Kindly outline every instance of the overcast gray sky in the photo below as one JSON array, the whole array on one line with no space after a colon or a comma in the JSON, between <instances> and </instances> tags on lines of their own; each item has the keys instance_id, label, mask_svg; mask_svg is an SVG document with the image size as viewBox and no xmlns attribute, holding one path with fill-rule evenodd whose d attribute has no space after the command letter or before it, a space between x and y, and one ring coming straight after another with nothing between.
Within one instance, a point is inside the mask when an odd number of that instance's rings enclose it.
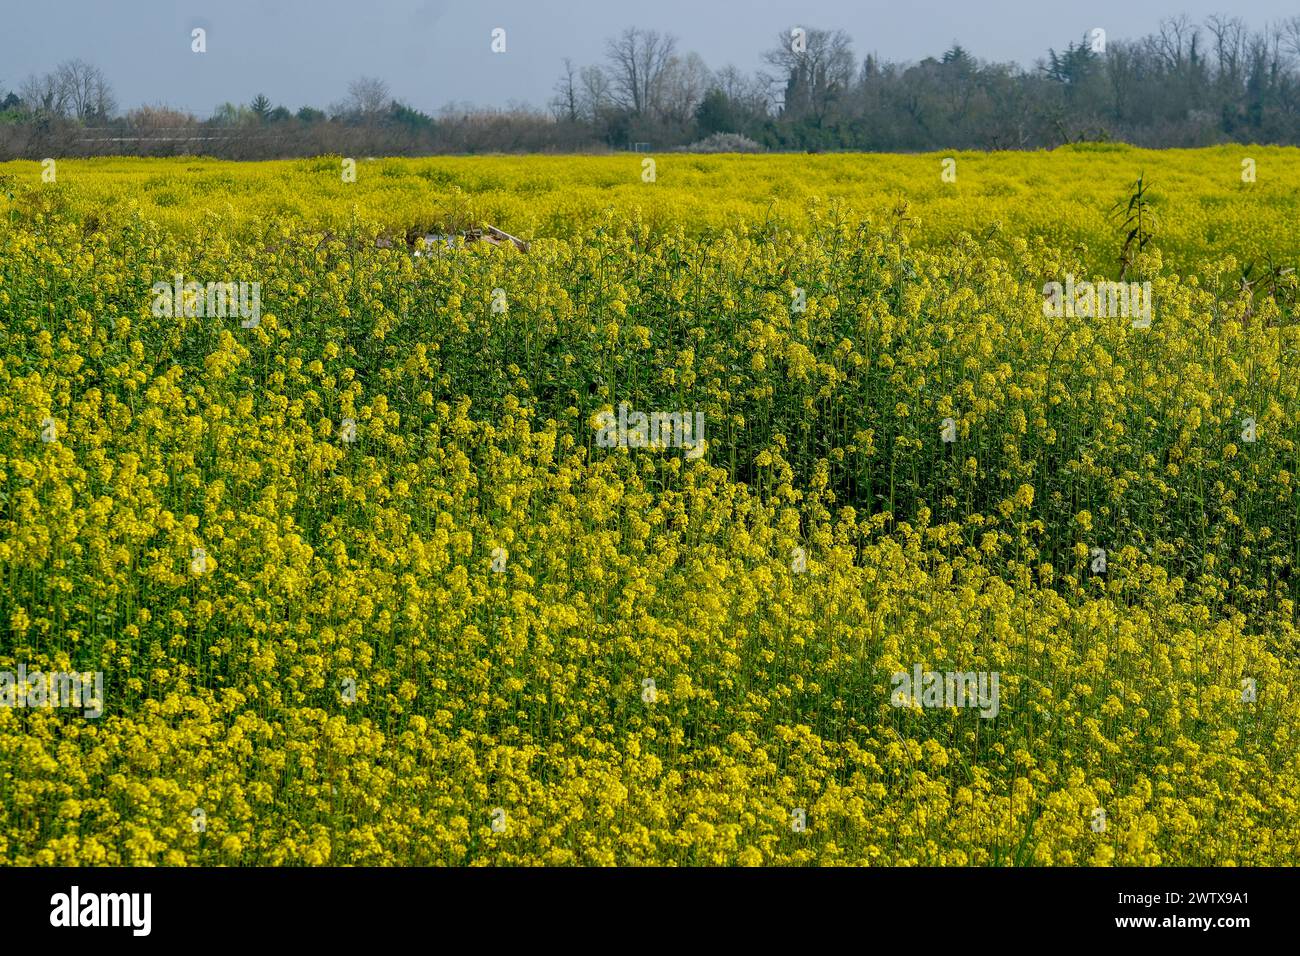
<instances>
[{"instance_id":1,"label":"overcast gray sky","mask_svg":"<svg viewBox=\"0 0 1300 956\"><path fill-rule=\"evenodd\" d=\"M1031 65L1051 47L1060 49L1093 27L1105 28L1109 38L1132 38L1153 31L1162 17L1185 13L1198 23L1219 10L1242 16L1252 28L1299 13L1297 0L1092 0L1086 3L1039 0L799 0L477 0L210 0L0 0L0 91L15 89L28 74L46 72L63 60L78 56L104 69L123 108L162 103L207 117L220 102L246 103L262 91L276 104L325 106L344 98L349 81L362 74L383 77L395 97L430 113L453 101L500 107L515 102L544 107L566 55L583 65L601 60L605 38L630 25L675 33L681 52L697 51L713 69L731 63L748 73L760 67L760 53L793 26L843 29L852 36L858 59L873 52L885 59L911 61L940 53L956 39L979 58ZM190 32L196 24L208 29L208 53L192 54ZM498 26L506 30L506 53L491 53L491 31Z\"/></svg>"}]
</instances>

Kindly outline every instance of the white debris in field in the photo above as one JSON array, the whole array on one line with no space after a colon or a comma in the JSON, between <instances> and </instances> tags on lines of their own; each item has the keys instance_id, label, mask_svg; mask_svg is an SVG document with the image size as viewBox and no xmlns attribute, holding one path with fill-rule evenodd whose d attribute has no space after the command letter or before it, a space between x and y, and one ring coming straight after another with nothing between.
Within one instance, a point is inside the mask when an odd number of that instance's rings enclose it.
<instances>
[{"instance_id":1,"label":"white debris in field","mask_svg":"<svg viewBox=\"0 0 1300 956\"><path fill-rule=\"evenodd\" d=\"M454 248L457 244L457 237L449 234L425 234L423 238L426 249L430 249L436 244L440 243L444 244L449 248ZM418 257L424 254L423 250L417 248L414 254Z\"/></svg>"},{"instance_id":2,"label":"white debris in field","mask_svg":"<svg viewBox=\"0 0 1300 956\"><path fill-rule=\"evenodd\" d=\"M484 229L471 229L459 234L434 233L424 235L425 250L431 250L433 246L440 243L449 248L455 248L475 242L482 241L494 246L499 246L511 243L521 252L528 252L529 243L492 226L488 226ZM415 252L415 256L421 256L424 252L417 248Z\"/></svg>"}]
</instances>

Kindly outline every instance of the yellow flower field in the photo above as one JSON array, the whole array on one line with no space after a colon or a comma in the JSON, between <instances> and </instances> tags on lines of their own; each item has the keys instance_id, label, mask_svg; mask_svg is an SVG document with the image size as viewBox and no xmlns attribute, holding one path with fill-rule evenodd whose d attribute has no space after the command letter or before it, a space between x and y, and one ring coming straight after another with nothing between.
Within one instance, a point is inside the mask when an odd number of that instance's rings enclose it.
<instances>
[{"instance_id":1,"label":"yellow flower field","mask_svg":"<svg viewBox=\"0 0 1300 956\"><path fill-rule=\"evenodd\" d=\"M1035 154L956 154L956 182L941 180L941 156L657 156L649 183L640 156L358 160L356 183L342 182L339 159L243 164L188 159L59 161L53 183L35 163L0 163L0 672L102 673L102 713L0 700L0 859L9 864L780 865L1287 865L1300 854L1300 342L1296 314L1298 150L1260 147L1158 152L1098 146ZM1151 243L1129 258L1124 279L1150 283L1151 321L1049 314L1045 284L1117 280L1125 228L1112 212L1140 173L1153 188ZM994 674L998 694L986 709L895 695L898 674ZM493 224L531 245L427 245L419 236ZM636 415L663 427L658 445L636 439ZM209 282L255 294L215 298Z\"/></svg>"},{"instance_id":2,"label":"yellow flower field","mask_svg":"<svg viewBox=\"0 0 1300 956\"><path fill-rule=\"evenodd\" d=\"M706 156L667 153L655 155L655 182L645 183L641 155L452 157L413 159L355 157L355 182L343 182L341 157L241 163L199 158L57 160L56 182L18 202L22 211L54 210L111 224L135 215L200 239L231 233L254 234L287 222L341 230L356 224L396 234L415 228L448 231L487 222L520 236L566 237L600 225L610 214L658 229L681 227L690 234L730 228L786 227L802 232L808 225L810 204L838 203L851 215L888 223L903 211L921 239L968 231L977 239L998 234L1042 239L1065 250L1084 244L1099 270L1113 265L1108 210L1141 171L1156 184L1163 253L1172 269L1193 269L1202 258L1233 254L1240 260L1300 257L1300 237L1293 225L1300 220L1300 148L1227 146L1193 150L1143 150L1120 144L1084 144L1046 152ZM40 163L0 162L0 195L43 181ZM946 157L955 160L955 182L943 182L940 166ZM1253 160L1254 183L1241 179L1245 160Z\"/></svg>"}]
</instances>

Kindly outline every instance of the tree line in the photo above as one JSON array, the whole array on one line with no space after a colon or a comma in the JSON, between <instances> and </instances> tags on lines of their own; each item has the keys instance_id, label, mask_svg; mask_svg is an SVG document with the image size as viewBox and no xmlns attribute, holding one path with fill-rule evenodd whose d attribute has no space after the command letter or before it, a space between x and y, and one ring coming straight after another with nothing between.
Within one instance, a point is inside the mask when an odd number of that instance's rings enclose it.
<instances>
[{"instance_id":1,"label":"tree line","mask_svg":"<svg viewBox=\"0 0 1300 956\"><path fill-rule=\"evenodd\" d=\"M713 69L672 34L632 27L607 40L600 61L581 65L565 58L547 107L494 110L454 104L431 116L395 98L382 78L363 77L351 82L346 99L324 108L304 106L294 112L261 94L246 104L223 103L206 119L160 105L119 112L111 85L98 66L74 59L0 94L0 158L107 154L205 154L238 159L360 153L407 155L438 153L587 151L638 148L912 151L940 149L1035 149L1082 141L1121 141L1149 147L1197 146L1225 142L1300 144L1300 15L1254 29L1238 16L1215 15L1198 24L1185 16L1163 20L1155 33L1135 39L1111 39L1098 29L1050 50L1030 67L982 60L956 41L939 56L906 64L858 54L844 30L796 27L776 33L758 71L747 73L731 65Z\"/></svg>"}]
</instances>

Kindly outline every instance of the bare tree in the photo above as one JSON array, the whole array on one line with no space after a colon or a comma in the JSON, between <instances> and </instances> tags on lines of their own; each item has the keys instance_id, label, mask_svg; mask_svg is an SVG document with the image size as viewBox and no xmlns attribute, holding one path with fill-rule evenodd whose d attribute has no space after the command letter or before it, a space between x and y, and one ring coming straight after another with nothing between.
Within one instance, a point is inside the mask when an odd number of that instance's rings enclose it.
<instances>
[{"instance_id":1,"label":"bare tree","mask_svg":"<svg viewBox=\"0 0 1300 956\"><path fill-rule=\"evenodd\" d=\"M95 67L92 77L90 103L93 108L90 113L100 121L107 120L117 112L118 103L110 83L104 73Z\"/></svg>"},{"instance_id":2,"label":"bare tree","mask_svg":"<svg viewBox=\"0 0 1300 956\"><path fill-rule=\"evenodd\" d=\"M40 76L31 75L25 80L20 89L20 96L29 111L50 116L64 117L67 113L67 98L53 74L48 73Z\"/></svg>"},{"instance_id":3,"label":"bare tree","mask_svg":"<svg viewBox=\"0 0 1300 956\"><path fill-rule=\"evenodd\" d=\"M1154 38L1156 50L1166 69L1172 73L1178 73L1182 71L1199 30L1185 14L1175 18L1165 18L1160 21L1159 32Z\"/></svg>"},{"instance_id":4,"label":"bare tree","mask_svg":"<svg viewBox=\"0 0 1300 956\"><path fill-rule=\"evenodd\" d=\"M765 61L779 72L772 80L783 85L782 109L793 116L811 115L819 124L826 119L833 105L850 87L855 69L855 60L850 37L842 30L827 31L807 28L797 44L791 35L780 34L777 45L764 54Z\"/></svg>"},{"instance_id":5,"label":"bare tree","mask_svg":"<svg viewBox=\"0 0 1300 956\"><path fill-rule=\"evenodd\" d=\"M579 75L581 111L586 118L593 121L600 119L615 103L608 74L599 66L590 66L582 69Z\"/></svg>"},{"instance_id":6,"label":"bare tree","mask_svg":"<svg viewBox=\"0 0 1300 956\"><path fill-rule=\"evenodd\" d=\"M1267 24L1250 38L1247 48L1247 56L1250 66L1247 82L1247 93L1256 104L1281 89L1286 57L1283 51L1286 40L1284 33L1285 25Z\"/></svg>"},{"instance_id":7,"label":"bare tree","mask_svg":"<svg viewBox=\"0 0 1300 956\"><path fill-rule=\"evenodd\" d=\"M370 119L385 111L391 102L390 91L386 81L373 77L363 76L349 83L346 106L349 111L366 119Z\"/></svg>"},{"instance_id":8,"label":"bare tree","mask_svg":"<svg viewBox=\"0 0 1300 956\"><path fill-rule=\"evenodd\" d=\"M635 27L626 29L618 37L608 41L606 51L612 95L618 105L636 115L656 115L661 101L665 75L674 58L677 40L673 36Z\"/></svg>"},{"instance_id":9,"label":"bare tree","mask_svg":"<svg viewBox=\"0 0 1300 956\"><path fill-rule=\"evenodd\" d=\"M1206 27L1214 39L1216 62L1219 84L1233 90L1239 89L1244 79L1244 65L1248 32L1246 25L1240 17L1231 17L1221 14L1214 14L1207 19Z\"/></svg>"},{"instance_id":10,"label":"bare tree","mask_svg":"<svg viewBox=\"0 0 1300 956\"><path fill-rule=\"evenodd\" d=\"M693 51L684 57L674 57L667 67L662 81L660 111L663 118L678 125L684 125L690 121L704 96L712 84L712 76L703 59Z\"/></svg>"},{"instance_id":11,"label":"bare tree","mask_svg":"<svg viewBox=\"0 0 1300 956\"><path fill-rule=\"evenodd\" d=\"M1111 111L1116 119L1123 120L1127 118L1134 99L1140 95L1140 79L1138 73L1140 62L1140 51L1135 49L1133 44L1119 40L1107 44L1105 55L1106 71L1111 93Z\"/></svg>"},{"instance_id":12,"label":"bare tree","mask_svg":"<svg viewBox=\"0 0 1300 956\"><path fill-rule=\"evenodd\" d=\"M759 77L748 76L730 64L713 73L713 86L721 91L732 103L753 114L759 116L766 114L772 105L767 83Z\"/></svg>"},{"instance_id":13,"label":"bare tree","mask_svg":"<svg viewBox=\"0 0 1300 956\"><path fill-rule=\"evenodd\" d=\"M551 102L552 110L557 119L576 123L579 117L580 92L579 71L570 58L566 57L563 61L564 70L554 88L555 95Z\"/></svg>"},{"instance_id":14,"label":"bare tree","mask_svg":"<svg viewBox=\"0 0 1300 956\"><path fill-rule=\"evenodd\" d=\"M55 80L72 115L83 122L91 120L105 121L115 109L116 103L106 78L99 68L80 59L72 59L59 65L54 73Z\"/></svg>"},{"instance_id":15,"label":"bare tree","mask_svg":"<svg viewBox=\"0 0 1300 956\"><path fill-rule=\"evenodd\" d=\"M1292 16L1280 24L1278 29L1283 38L1284 47L1292 59L1300 60L1300 16Z\"/></svg>"}]
</instances>

